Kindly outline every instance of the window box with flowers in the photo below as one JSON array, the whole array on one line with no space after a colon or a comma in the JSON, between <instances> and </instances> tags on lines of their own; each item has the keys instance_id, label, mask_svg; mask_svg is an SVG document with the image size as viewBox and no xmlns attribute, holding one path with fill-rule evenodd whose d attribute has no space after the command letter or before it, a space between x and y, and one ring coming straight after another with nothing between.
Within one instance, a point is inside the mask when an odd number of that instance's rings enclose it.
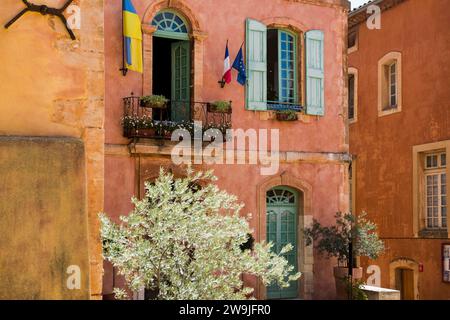
<instances>
[{"instance_id":1,"label":"window box with flowers","mask_svg":"<svg viewBox=\"0 0 450 320\"><path fill-rule=\"evenodd\" d=\"M298 119L298 115L296 111L292 110L286 110L282 111L277 111L276 114L276 119L279 121L297 121Z\"/></svg>"},{"instance_id":2,"label":"window box with flowers","mask_svg":"<svg viewBox=\"0 0 450 320\"><path fill-rule=\"evenodd\" d=\"M216 102L211 102L207 104L207 111L211 113L225 113L230 114L232 113L231 102L229 101L214 101Z\"/></svg>"},{"instance_id":3,"label":"window box with flowers","mask_svg":"<svg viewBox=\"0 0 450 320\"><path fill-rule=\"evenodd\" d=\"M269 105L270 110L274 111L276 120L281 121L297 121L299 118L299 113L303 111L303 107L299 105L290 104L278 103L274 103Z\"/></svg>"}]
</instances>

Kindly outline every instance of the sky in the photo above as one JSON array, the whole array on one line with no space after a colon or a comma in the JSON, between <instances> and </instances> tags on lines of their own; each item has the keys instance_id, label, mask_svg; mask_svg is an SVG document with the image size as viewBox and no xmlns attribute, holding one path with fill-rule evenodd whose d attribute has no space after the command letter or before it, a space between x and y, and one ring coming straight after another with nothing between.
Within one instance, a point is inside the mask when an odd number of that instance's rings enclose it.
<instances>
[{"instance_id":1,"label":"sky","mask_svg":"<svg viewBox=\"0 0 450 320\"><path fill-rule=\"evenodd\" d=\"M368 2L370 0L350 0L352 5L352 9L358 7L363 4Z\"/></svg>"}]
</instances>

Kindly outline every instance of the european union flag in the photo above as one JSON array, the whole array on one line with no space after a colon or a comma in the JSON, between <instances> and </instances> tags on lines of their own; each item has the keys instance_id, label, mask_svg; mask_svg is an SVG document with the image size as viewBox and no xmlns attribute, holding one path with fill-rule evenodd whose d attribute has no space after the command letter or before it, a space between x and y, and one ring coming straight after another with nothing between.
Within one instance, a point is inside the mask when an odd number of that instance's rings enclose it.
<instances>
[{"instance_id":1,"label":"european union flag","mask_svg":"<svg viewBox=\"0 0 450 320\"><path fill-rule=\"evenodd\" d=\"M236 57L232 67L238 71L238 76L237 80L241 85L245 85L246 83L246 70L244 60L242 47L241 47Z\"/></svg>"}]
</instances>

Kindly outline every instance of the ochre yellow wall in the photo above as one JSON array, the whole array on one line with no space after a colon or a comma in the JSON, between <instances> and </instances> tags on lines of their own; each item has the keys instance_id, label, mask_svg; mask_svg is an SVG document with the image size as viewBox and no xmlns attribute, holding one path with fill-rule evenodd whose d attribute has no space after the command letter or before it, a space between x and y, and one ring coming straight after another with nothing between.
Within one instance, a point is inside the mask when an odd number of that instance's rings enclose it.
<instances>
[{"instance_id":1,"label":"ochre yellow wall","mask_svg":"<svg viewBox=\"0 0 450 320\"><path fill-rule=\"evenodd\" d=\"M0 231L0 299L89 299L89 265L87 229L84 147L82 140L71 138L20 138L16 137L8 138L2 137L0 141L0 209L1 216ZM70 290L67 286L67 269L72 265L80 267L80 289Z\"/></svg>"},{"instance_id":2,"label":"ochre yellow wall","mask_svg":"<svg viewBox=\"0 0 450 320\"><path fill-rule=\"evenodd\" d=\"M0 136L13 135L18 136L71 137L79 139L83 142L85 153L78 155L84 164L84 171L78 173L86 177L84 186L85 194L88 244L81 245L74 250L81 253L89 252L89 293L91 298L101 298L102 257L99 238L97 213L103 211L104 141L104 95L103 0L75 0L74 4L80 8L81 18L81 29L75 31L77 41L71 40L61 21L57 18L36 13L27 13L8 29L0 28L0 57L2 68L0 75ZM0 8L0 24L4 24L25 7L21 0L2 0ZM10 168L16 175L24 177L24 184L35 179L37 174L28 166ZM36 4L45 4L51 7L61 7L67 0L35 0ZM53 289L49 288L41 297L58 297L49 293ZM20 195L19 189L8 195L12 199ZM49 193L61 192L46 185ZM50 236L48 246L54 245L55 238ZM50 224L56 228L58 221L52 220ZM61 149L62 157L70 150ZM30 246L36 240L30 235ZM35 263L49 264L43 259ZM72 194L71 199L77 199L78 194ZM46 230L50 233L41 234L45 237L54 231ZM23 150L23 157L27 157L27 151ZM70 215L70 209L63 214ZM43 278L42 285L48 285ZM0 202L6 201L1 197ZM28 176L23 174L28 171Z\"/></svg>"}]
</instances>

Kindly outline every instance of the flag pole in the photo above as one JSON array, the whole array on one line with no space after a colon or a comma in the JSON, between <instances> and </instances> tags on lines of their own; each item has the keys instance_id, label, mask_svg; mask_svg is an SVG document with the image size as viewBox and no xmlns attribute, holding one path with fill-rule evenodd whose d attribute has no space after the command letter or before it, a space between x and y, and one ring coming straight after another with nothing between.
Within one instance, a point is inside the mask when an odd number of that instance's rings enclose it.
<instances>
[{"instance_id":1,"label":"flag pole","mask_svg":"<svg viewBox=\"0 0 450 320\"><path fill-rule=\"evenodd\" d=\"M123 31L124 29L124 1L122 0L122 13L121 11L122 19L122 59L122 68L119 70L123 72L122 73L124 77L126 76L128 72L128 68L126 67L125 58L126 60L125 54L126 56L125 47L125 36Z\"/></svg>"}]
</instances>

